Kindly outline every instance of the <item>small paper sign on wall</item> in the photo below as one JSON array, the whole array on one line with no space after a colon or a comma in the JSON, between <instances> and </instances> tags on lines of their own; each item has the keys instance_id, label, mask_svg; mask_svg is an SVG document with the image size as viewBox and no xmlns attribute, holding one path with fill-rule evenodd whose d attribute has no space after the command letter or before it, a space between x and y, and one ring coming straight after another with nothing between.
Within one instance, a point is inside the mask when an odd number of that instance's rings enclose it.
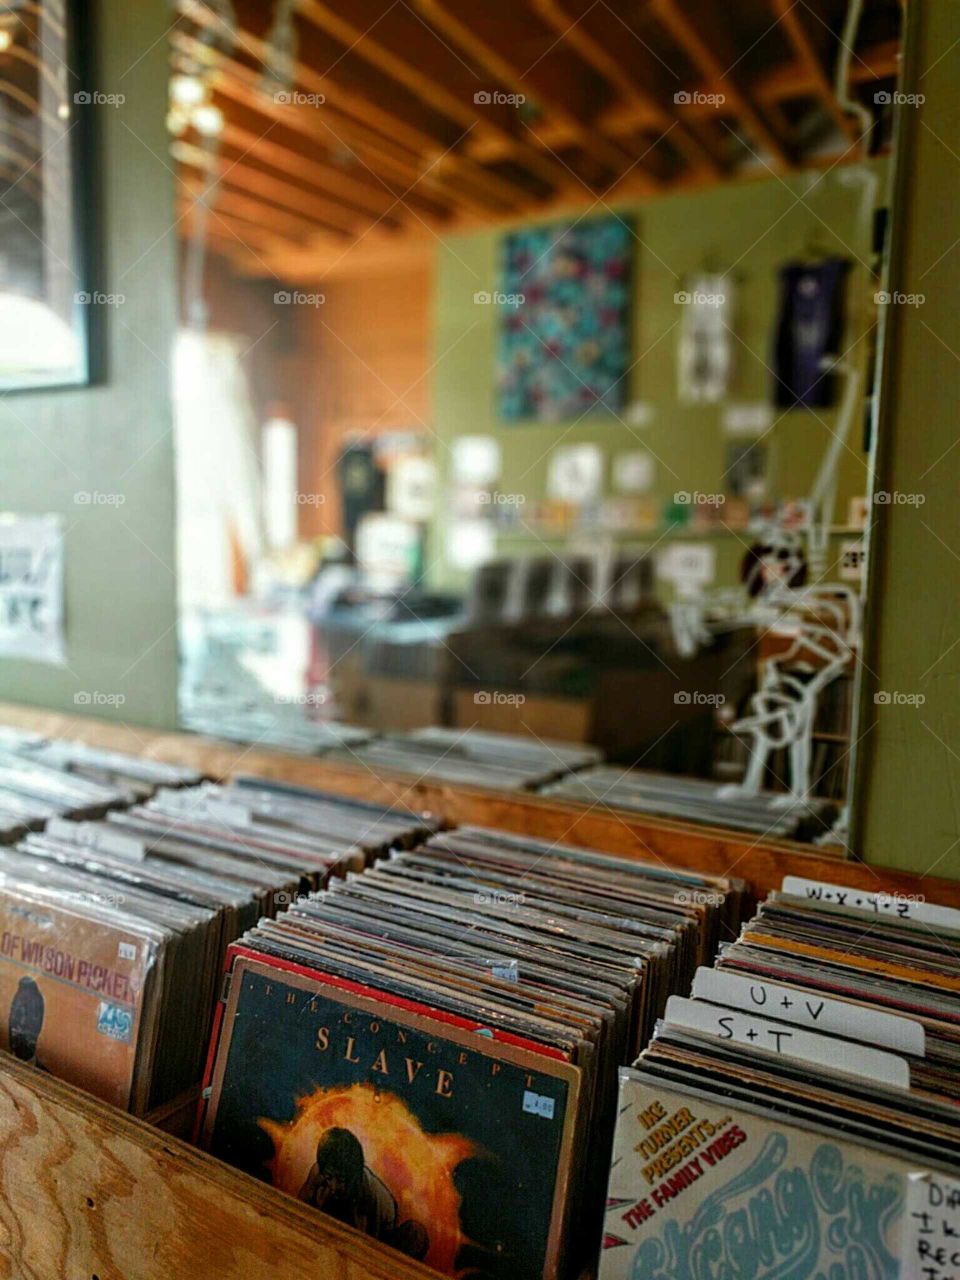
<instances>
[{"instance_id":1,"label":"small paper sign on wall","mask_svg":"<svg viewBox=\"0 0 960 1280\"><path fill-rule=\"evenodd\" d=\"M0 658L21 658L61 665L65 662L63 525L60 516L25 516L3 513L0 517Z\"/></svg>"}]
</instances>

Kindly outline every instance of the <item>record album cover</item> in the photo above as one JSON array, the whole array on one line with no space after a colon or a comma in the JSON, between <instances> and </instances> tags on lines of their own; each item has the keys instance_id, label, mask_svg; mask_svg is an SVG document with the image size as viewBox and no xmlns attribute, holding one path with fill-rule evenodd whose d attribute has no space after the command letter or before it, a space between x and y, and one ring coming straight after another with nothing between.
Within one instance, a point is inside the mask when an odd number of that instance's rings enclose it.
<instances>
[{"instance_id":1,"label":"record album cover","mask_svg":"<svg viewBox=\"0 0 960 1280\"><path fill-rule=\"evenodd\" d=\"M152 944L131 930L77 914L49 903L5 891L0 896L0 1048L121 1108L130 1105L140 1041L149 1039L143 1029L145 988L154 957Z\"/></svg>"},{"instance_id":2,"label":"record album cover","mask_svg":"<svg viewBox=\"0 0 960 1280\"><path fill-rule=\"evenodd\" d=\"M749 1277L753 1280L898 1280L904 1235L906 1174L914 1167L905 1160L839 1136L807 1130L733 1106L701 1099L696 1093L676 1090L626 1069L621 1072L619 1114L606 1213L600 1280L691 1280L702 1277Z\"/></svg>"},{"instance_id":3,"label":"record album cover","mask_svg":"<svg viewBox=\"0 0 960 1280\"><path fill-rule=\"evenodd\" d=\"M204 1134L212 1153L439 1271L476 1280L554 1276L567 1182L580 1072L569 1063L500 1043L428 1016L422 1006L390 1007L305 974L241 957L234 964Z\"/></svg>"}]
</instances>

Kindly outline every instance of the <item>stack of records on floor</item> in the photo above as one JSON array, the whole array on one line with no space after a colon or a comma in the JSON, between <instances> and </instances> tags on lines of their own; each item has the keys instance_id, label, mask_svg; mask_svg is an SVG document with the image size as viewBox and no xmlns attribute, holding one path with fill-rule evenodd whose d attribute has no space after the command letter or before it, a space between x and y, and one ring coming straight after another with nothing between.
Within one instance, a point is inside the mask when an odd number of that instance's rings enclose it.
<instances>
[{"instance_id":1,"label":"stack of records on floor","mask_svg":"<svg viewBox=\"0 0 960 1280\"><path fill-rule=\"evenodd\" d=\"M47 819L60 816L96 817L117 806L132 803L151 795L157 786L182 786L200 779L195 771L133 757L75 742L55 741L4 727L0 732L0 844L39 826Z\"/></svg>"},{"instance_id":2,"label":"stack of records on floor","mask_svg":"<svg viewBox=\"0 0 960 1280\"><path fill-rule=\"evenodd\" d=\"M837 813L836 804L819 798L793 799L784 794L769 792L749 794L728 785L693 777L640 770L625 770L616 766L601 766L570 775L549 786L546 793L565 799L698 822L755 831L772 838L816 839L828 833Z\"/></svg>"},{"instance_id":3,"label":"stack of records on floor","mask_svg":"<svg viewBox=\"0 0 960 1280\"><path fill-rule=\"evenodd\" d=\"M600 1280L708 1274L726 1276L787 1274L794 1280L858 1277L928 1280L957 1275L960 1201L960 912L892 895L870 893L788 877L712 969L697 970L692 999L672 997L655 1037L632 1069L623 1069L607 1208Z\"/></svg>"},{"instance_id":4,"label":"stack of records on floor","mask_svg":"<svg viewBox=\"0 0 960 1280\"><path fill-rule=\"evenodd\" d=\"M139 1114L168 1102L199 1083L227 945L245 930L347 870L363 868L374 855L413 842L434 827L418 817L252 780L247 784L160 790L148 804L109 814L105 822L53 820L14 849L0 849L0 1045L110 1102Z\"/></svg>"},{"instance_id":5,"label":"stack of records on floor","mask_svg":"<svg viewBox=\"0 0 960 1280\"><path fill-rule=\"evenodd\" d=\"M443 833L345 880L253 930L228 951L229 975L215 1033L202 1134L214 1154L443 1273L505 1280L576 1275L589 1254L596 1258L612 1136L618 1064L632 1059L671 991L684 990L719 936L735 936L743 890L741 882L613 859L600 853L476 827Z\"/></svg>"},{"instance_id":6,"label":"stack of records on floor","mask_svg":"<svg viewBox=\"0 0 960 1280\"><path fill-rule=\"evenodd\" d=\"M384 769L415 775L419 780L513 790L532 789L570 770L595 763L603 757L596 748L528 736L473 729L424 728L375 740L365 747L337 755L345 763L362 763L374 773Z\"/></svg>"}]
</instances>

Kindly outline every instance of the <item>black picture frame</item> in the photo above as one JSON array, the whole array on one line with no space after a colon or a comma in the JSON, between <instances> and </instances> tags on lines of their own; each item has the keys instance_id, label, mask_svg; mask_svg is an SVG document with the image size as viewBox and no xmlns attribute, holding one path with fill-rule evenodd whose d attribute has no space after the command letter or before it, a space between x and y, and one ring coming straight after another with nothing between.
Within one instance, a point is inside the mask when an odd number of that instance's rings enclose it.
<instances>
[{"instance_id":1,"label":"black picture frame","mask_svg":"<svg viewBox=\"0 0 960 1280\"><path fill-rule=\"evenodd\" d=\"M19 145L6 151L7 162L0 171L0 394L75 388L89 385L97 377L97 334L103 334L103 307L92 282L95 185L94 148L97 116L103 95L97 92L91 56L91 7L82 0L9 0L0 7L0 32L11 32L9 48L0 51L0 130L6 130ZM28 364L19 365L16 357L24 334L31 348ZM63 133L53 131L52 105ZM11 169L11 151L22 171ZM32 75L36 96L29 92ZM69 274L69 294L63 274ZM64 170L56 171L58 157Z\"/></svg>"}]
</instances>

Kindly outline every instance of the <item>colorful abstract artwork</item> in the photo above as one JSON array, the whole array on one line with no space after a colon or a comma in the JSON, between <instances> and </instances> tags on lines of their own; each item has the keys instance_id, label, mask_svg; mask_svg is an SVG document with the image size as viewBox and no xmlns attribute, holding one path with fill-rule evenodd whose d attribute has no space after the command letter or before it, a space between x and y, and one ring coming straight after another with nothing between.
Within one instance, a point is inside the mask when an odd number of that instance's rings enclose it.
<instances>
[{"instance_id":1,"label":"colorful abstract artwork","mask_svg":"<svg viewBox=\"0 0 960 1280\"><path fill-rule=\"evenodd\" d=\"M503 420L548 422L578 419L598 408L620 413L628 397L627 374L629 367L633 231L629 223L616 215L569 224L527 228L505 237L502 250L501 287L494 299L498 308L498 381L499 415Z\"/></svg>"}]
</instances>

